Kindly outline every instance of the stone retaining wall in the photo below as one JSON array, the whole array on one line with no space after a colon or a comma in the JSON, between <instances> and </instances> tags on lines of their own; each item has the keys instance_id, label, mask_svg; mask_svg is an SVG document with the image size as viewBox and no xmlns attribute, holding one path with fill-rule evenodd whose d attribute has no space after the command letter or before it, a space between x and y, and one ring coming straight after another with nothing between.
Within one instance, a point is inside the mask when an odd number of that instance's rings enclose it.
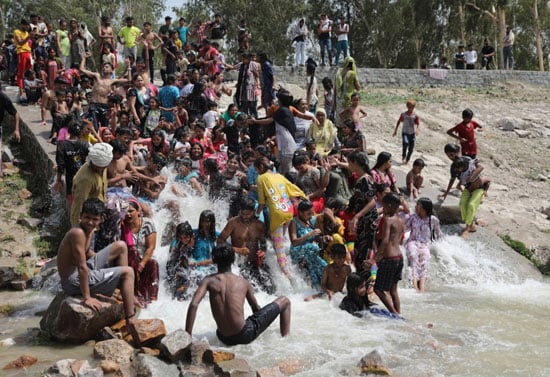
<instances>
[{"instance_id":1,"label":"stone retaining wall","mask_svg":"<svg viewBox=\"0 0 550 377\"><path fill-rule=\"evenodd\" d=\"M20 133L22 142L17 144L10 144L10 148L12 149L19 159L23 159L26 163L24 169L32 173L32 177L26 177L28 189L36 196L40 196L49 190L48 185L50 180L53 176L54 172L54 166L53 162L48 155L39 142L33 130L24 121L20 116ZM3 124L3 143L8 143L12 138L15 127L14 119L11 115L6 114Z\"/></svg>"},{"instance_id":2,"label":"stone retaining wall","mask_svg":"<svg viewBox=\"0 0 550 377\"><path fill-rule=\"evenodd\" d=\"M513 81L536 86L550 86L550 72L529 71L481 70L450 70L388 69L358 68L358 72L362 86L383 87L469 87L492 86L500 83ZM275 67L276 76L279 81L305 86L305 69L298 72L292 72L291 67ZM325 77L335 78L337 67L317 67L316 74L320 86L320 80ZM441 79L430 77L442 73L445 77Z\"/></svg>"}]
</instances>

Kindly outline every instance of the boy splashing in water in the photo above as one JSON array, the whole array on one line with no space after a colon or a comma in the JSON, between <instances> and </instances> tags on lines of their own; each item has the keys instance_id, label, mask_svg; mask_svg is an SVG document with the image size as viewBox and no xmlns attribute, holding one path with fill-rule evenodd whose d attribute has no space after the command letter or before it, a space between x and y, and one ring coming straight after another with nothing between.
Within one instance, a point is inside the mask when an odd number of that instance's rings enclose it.
<instances>
[{"instance_id":1,"label":"boy splashing in water","mask_svg":"<svg viewBox=\"0 0 550 377\"><path fill-rule=\"evenodd\" d=\"M394 193L388 193L383 199L383 208L382 239L377 251L374 256L374 260L365 260L364 265L365 269L368 269L376 262L378 269L376 281L374 289L376 294L391 313L400 314L400 301L398 293L398 281L402 279L403 261L403 256L399 246L401 243L404 230L404 225L397 212L400 204L400 196Z\"/></svg>"}]
</instances>

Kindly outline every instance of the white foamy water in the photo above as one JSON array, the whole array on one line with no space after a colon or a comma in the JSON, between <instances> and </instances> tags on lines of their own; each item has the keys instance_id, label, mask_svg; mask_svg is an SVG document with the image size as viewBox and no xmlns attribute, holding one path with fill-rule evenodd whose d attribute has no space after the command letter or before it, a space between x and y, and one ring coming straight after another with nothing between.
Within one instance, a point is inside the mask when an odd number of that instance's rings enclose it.
<instances>
[{"instance_id":1,"label":"white foamy water","mask_svg":"<svg viewBox=\"0 0 550 377\"><path fill-rule=\"evenodd\" d=\"M280 338L278 320L273 324L252 344L226 348L217 338L207 298L200 305L194 329L194 337L208 340L212 346L230 350L247 358L255 368L273 367L286 360L298 360L303 370L296 376L334 376L353 368L363 355L377 349L382 355L386 365L394 376L550 376L550 316L550 283L529 267L528 262L504 257L502 250L480 242L465 241L456 236L447 236L432 247L432 264L426 294L417 294L409 283L410 273L406 268L400 288L402 314L407 321L397 321L378 317L356 318L337 308L344 295L339 295L331 301L321 299L304 303L303 298L314 291L299 277L293 288L281 274L272 251L268 256L267 262L275 276L277 292L273 297L259 291L256 295L261 306L269 303L278 295L287 295L292 303L292 322L290 336ZM169 331L184 328L188 302L173 301L163 288L159 300L141 313L140 318L163 318ZM187 197L182 204L182 219L188 219L193 227L197 226L199 213L206 208L216 211L218 230L222 229L227 212L225 203L212 204L205 200ZM156 251L163 277L168 248L162 247ZM161 235L161 224L167 216L163 210L155 218ZM293 276L299 276L300 272L294 269ZM247 306L246 315L252 313Z\"/></svg>"},{"instance_id":2,"label":"white foamy water","mask_svg":"<svg viewBox=\"0 0 550 377\"><path fill-rule=\"evenodd\" d=\"M373 350L378 350L393 376L550 376L550 285L548 279L543 279L526 261L495 245L476 241L482 237L473 234L471 242L455 236L447 236L433 246L430 276L425 294L417 294L409 284L410 272L406 269L399 290L404 321L391 320L379 317L356 318L337 308L344 295L338 295L331 301L321 299L304 303L303 298L313 292L295 270L296 283L293 288L279 270L272 251L266 259L274 275L278 295L287 295L292 303L292 323L289 337L280 338L278 319L252 344L226 348L217 338L207 297L200 305L194 329L194 336L199 339L207 339L213 347L229 350L248 359L254 368L270 368L290 359L302 366L297 376L338 376L343 371L353 369L361 357ZM28 296L25 310L19 311L15 317L0 320L0 340L13 338L17 345L0 347L1 366L23 354L35 354L40 364L27 371L25 375L35 375L56 360L68 357L92 358L92 348L83 346L39 346L25 343L25 328L37 325L36 310L44 310L51 299L50 295L34 293ZM159 300L140 312L140 318L162 318L169 332L184 327L189 302L173 301L162 282ZM218 230L224 226L227 215L227 203L210 203L207 198L188 197L178 198L182 220L187 220L196 228L202 209L212 209L216 213ZM164 228L171 218L167 209L157 209L154 219L157 227L159 246ZM154 256L160 262L161 280L164 279L168 247L158 247ZM260 304L265 305L277 297L258 292L257 297ZM160 201L176 198L167 189ZM5 373L9 376L22 375L15 371ZM247 306L245 314L252 314Z\"/></svg>"}]
</instances>

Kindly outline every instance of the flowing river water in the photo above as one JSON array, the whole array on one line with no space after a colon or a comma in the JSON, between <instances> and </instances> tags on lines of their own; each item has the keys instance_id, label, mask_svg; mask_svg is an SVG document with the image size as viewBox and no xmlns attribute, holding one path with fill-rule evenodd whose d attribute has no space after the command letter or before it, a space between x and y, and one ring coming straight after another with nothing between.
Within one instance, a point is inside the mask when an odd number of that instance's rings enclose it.
<instances>
[{"instance_id":1,"label":"flowing river water","mask_svg":"<svg viewBox=\"0 0 550 377\"><path fill-rule=\"evenodd\" d=\"M454 235L447 235L433 246L430 276L425 294L418 294L411 288L407 271L399 289L405 322L378 317L356 318L337 308L343 295L338 295L331 301L321 299L304 303L303 298L314 291L299 277L293 287L279 272L273 253L269 253L267 262L274 272L278 295L288 295L292 302L292 323L290 336L280 338L277 321L252 344L232 347L231 351L248 359L254 368L273 367L284 361L293 360L302 366L297 376L338 376L343 371L353 369L361 357L373 350L378 350L393 376L550 376L550 283L524 259L504 247L498 238L479 232L466 241ZM92 346L44 345L28 339L27 328L38 327L39 318L36 313L46 309L53 296L44 290L40 292L2 293L3 303L14 303L16 310L11 316L0 319L0 367L23 354L35 355L40 362L25 371L0 371L0 376L39 376L43 370L57 360L65 358L93 358ZM173 301L163 285L159 300L140 312L140 318L163 318L169 332L184 327L188 302ZM216 212L218 229L222 229L227 213L226 205L209 203L206 199L189 196L180 200L182 217L197 227L200 212L208 207ZM194 330L194 337L208 340L213 347L226 348L215 336L215 327L206 298L200 306ZM163 209L156 211L154 218L157 227L159 243L170 212ZM161 266L161 280L165 275L168 246L157 248L155 255ZM261 292L256 295L263 306L275 298ZM299 276L299 271L293 270L294 275ZM453 228L443 229L452 233Z\"/></svg>"}]
</instances>

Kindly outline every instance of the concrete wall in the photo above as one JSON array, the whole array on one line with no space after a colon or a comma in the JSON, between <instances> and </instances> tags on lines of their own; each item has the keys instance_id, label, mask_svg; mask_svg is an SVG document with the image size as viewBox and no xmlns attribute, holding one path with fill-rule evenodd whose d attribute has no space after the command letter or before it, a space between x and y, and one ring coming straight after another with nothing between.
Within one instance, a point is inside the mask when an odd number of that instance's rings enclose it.
<instances>
[{"instance_id":1,"label":"concrete wall","mask_svg":"<svg viewBox=\"0 0 550 377\"><path fill-rule=\"evenodd\" d=\"M500 83L513 81L536 86L550 86L550 72L529 71L479 70L443 70L390 69L358 68L361 85L366 87L470 87L491 86ZM304 70L294 72L288 67L275 67L277 79L282 82L286 82L303 86L305 85L305 75ZM316 76L319 81L326 76L334 79L337 71L336 67L316 67ZM446 78L440 79L429 77L433 74L442 73Z\"/></svg>"}]
</instances>

